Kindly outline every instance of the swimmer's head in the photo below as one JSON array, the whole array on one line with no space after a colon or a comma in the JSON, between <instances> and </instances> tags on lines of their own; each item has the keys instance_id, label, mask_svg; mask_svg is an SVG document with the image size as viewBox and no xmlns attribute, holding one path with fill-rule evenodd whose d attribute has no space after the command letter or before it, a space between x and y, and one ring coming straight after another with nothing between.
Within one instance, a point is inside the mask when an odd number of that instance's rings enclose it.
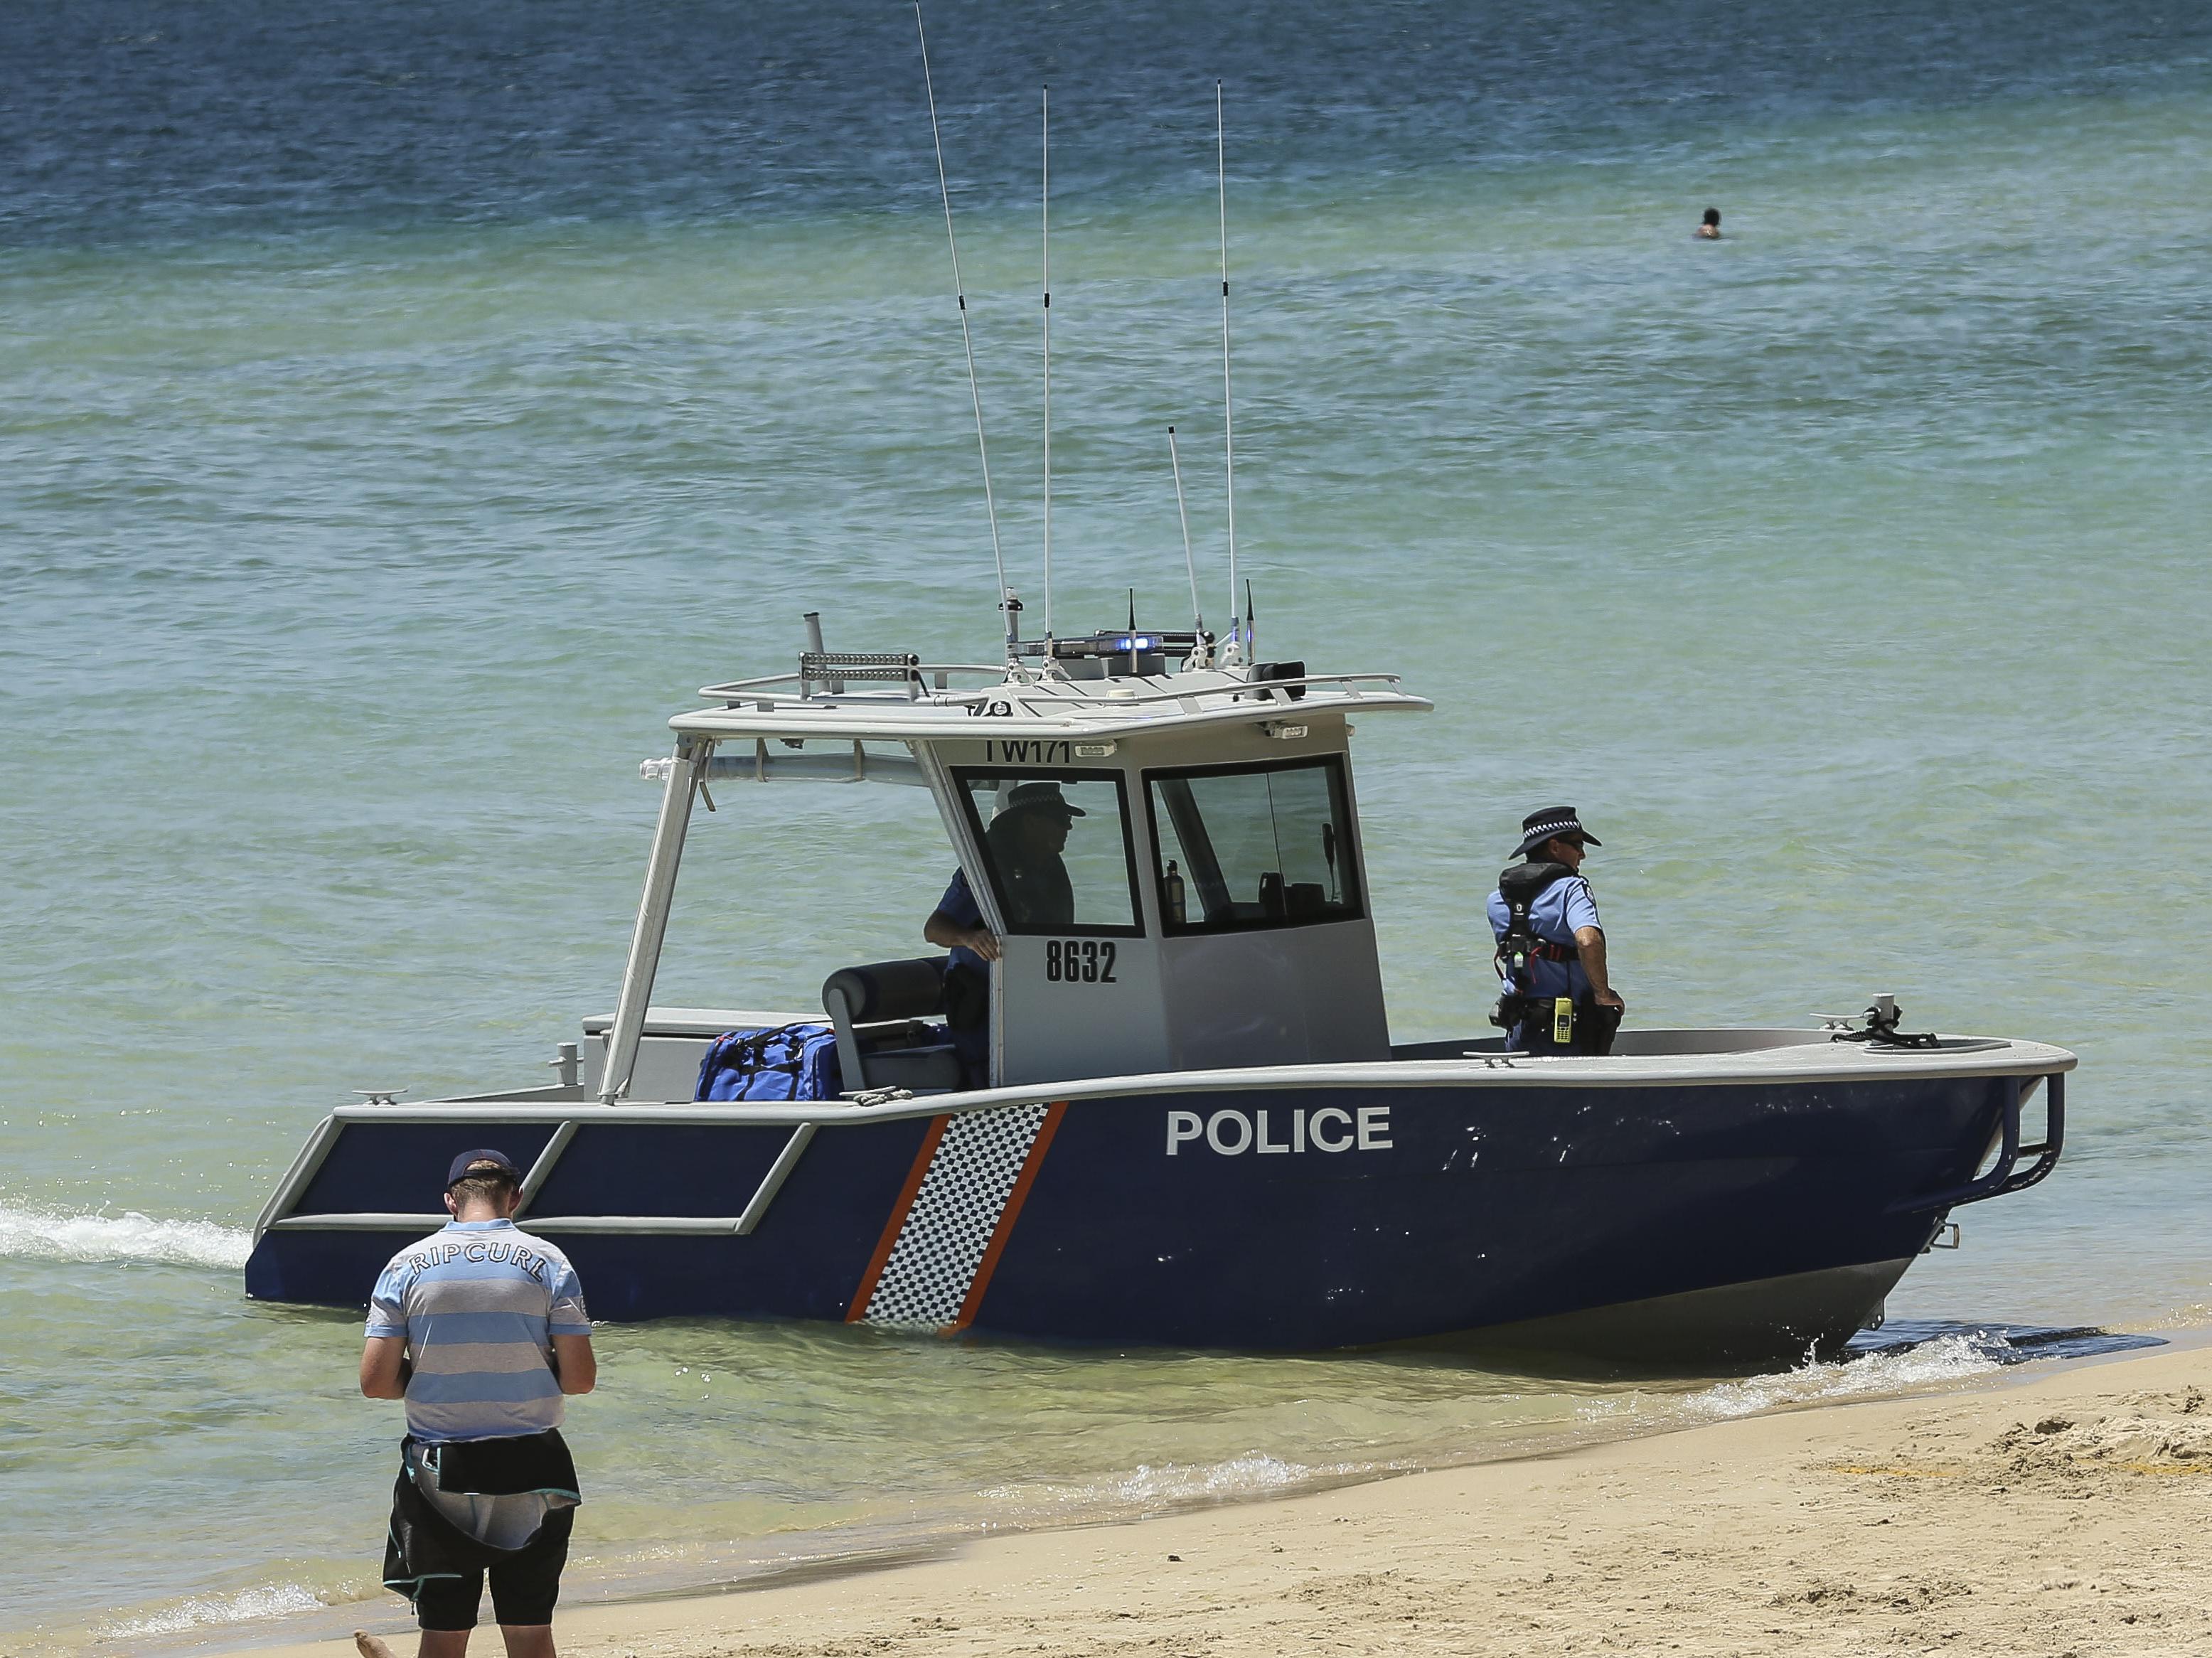
<instances>
[{"instance_id":1,"label":"swimmer's head","mask_svg":"<svg viewBox=\"0 0 2212 1658\"><path fill-rule=\"evenodd\" d=\"M1703 222L1705 226L1717 229L1721 222L1721 213L1717 208L1709 207L1704 211Z\"/></svg>"}]
</instances>

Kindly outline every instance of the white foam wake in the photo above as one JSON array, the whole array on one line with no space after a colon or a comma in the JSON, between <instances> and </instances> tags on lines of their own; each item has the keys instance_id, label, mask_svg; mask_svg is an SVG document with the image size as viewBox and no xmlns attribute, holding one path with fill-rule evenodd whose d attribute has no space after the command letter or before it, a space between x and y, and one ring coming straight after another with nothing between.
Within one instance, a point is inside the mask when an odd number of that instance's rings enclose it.
<instances>
[{"instance_id":1,"label":"white foam wake","mask_svg":"<svg viewBox=\"0 0 2212 1658\"><path fill-rule=\"evenodd\" d=\"M1949 1334L1899 1349L1872 1351L1832 1362L1809 1357L1796 1369L1722 1382L1687 1394L1659 1395L1640 1393L1596 1402L1577 1412L1585 1421L1650 1415L1664 1421L1729 1419L1783 1408L1861 1397L1899 1394L1994 1372L2020 1357L2000 1334L1978 1333Z\"/></svg>"},{"instance_id":2,"label":"white foam wake","mask_svg":"<svg viewBox=\"0 0 2212 1658\"><path fill-rule=\"evenodd\" d=\"M106 1640L185 1633L194 1629L239 1623L312 1610L327 1603L302 1585L270 1584L234 1593L191 1597L144 1616L97 1625L94 1633Z\"/></svg>"},{"instance_id":3,"label":"white foam wake","mask_svg":"<svg viewBox=\"0 0 2212 1658\"><path fill-rule=\"evenodd\" d=\"M247 1230L200 1220L157 1219L133 1211L117 1215L88 1214L0 1206L0 1257L79 1262L146 1261L234 1270L243 1266L252 1249L252 1236Z\"/></svg>"},{"instance_id":4,"label":"white foam wake","mask_svg":"<svg viewBox=\"0 0 2212 1658\"><path fill-rule=\"evenodd\" d=\"M1949 1334L1897 1351L1878 1351L1834 1363L1809 1358L1796 1370L1720 1383L1683 1401L1693 1414L1721 1418L1748 1415L1783 1406L1864 1396L1899 1393L1993 1372L2006 1366L2002 1339Z\"/></svg>"},{"instance_id":5,"label":"white foam wake","mask_svg":"<svg viewBox=\"0 0 2212 1658\"><path fill-rule=\"evenodd\" d=\"M1143 1512L1277 1494L1345 1470L1340 1467L1314 1468L1255 1452L1221 1461L1200 1464L1164 1462L1076 1481L1037 1480L988 1488L979 1494L993 1505L995 1522L1048 1523L1072 1516L1122 1513L1133 1508Z\"/></svg>"}]
</instances>

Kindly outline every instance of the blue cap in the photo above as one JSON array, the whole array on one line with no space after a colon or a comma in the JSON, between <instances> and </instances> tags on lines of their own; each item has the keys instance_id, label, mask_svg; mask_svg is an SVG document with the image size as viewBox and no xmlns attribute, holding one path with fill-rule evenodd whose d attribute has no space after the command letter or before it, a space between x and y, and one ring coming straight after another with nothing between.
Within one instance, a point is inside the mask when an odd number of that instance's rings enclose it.
<instances>
[{"instance_id":1,"label":"blue cap","mask_svg":"<svg viewBox=\"0 0 2212 1658\"><path fill-rule=\"evenodd\" d=\"M503 1151L489 1148L480 1148L461 1153L451 1163L446 1185L447 1191L472 1173L501 1175L519 1185L523 1176L515 1164ZM494 1165L489 1169L481 1169L475 1166L486 1164Z\"/></svg>"}]
</instances>

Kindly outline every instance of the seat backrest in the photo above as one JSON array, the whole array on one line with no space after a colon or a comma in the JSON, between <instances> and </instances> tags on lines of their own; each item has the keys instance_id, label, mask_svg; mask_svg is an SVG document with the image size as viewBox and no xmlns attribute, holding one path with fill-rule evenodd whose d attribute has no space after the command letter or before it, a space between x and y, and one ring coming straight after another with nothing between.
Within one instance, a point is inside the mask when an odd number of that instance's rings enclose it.
<instances>
[{"instance_id":1,"label":"seat backrest","mask_svg":"<svg viewBox=\"0 0 2212 1658\"><path fill-rule=\"evenodd\" d=\"M824 1010L834 1014L833 993L842 993L849 1017L858 1024L934 1016L943 1011L945 957L933 957L844 968L831 975L822 987Z\"/></svg>"},{"instance_id":2,"label":"seat backrest","mask_svg":"<svg viewBox=\"0 0 2212 1658\"><path fill-rule=\"evenodd\" d=\"M854 1027L860 1024L928 1017L943 1011L945 958L939 956L845 968L831 975L823 986L822 1000L835 1032L845 1086L854 1090L872 1086Z\"/></svg>"}]
</instances>

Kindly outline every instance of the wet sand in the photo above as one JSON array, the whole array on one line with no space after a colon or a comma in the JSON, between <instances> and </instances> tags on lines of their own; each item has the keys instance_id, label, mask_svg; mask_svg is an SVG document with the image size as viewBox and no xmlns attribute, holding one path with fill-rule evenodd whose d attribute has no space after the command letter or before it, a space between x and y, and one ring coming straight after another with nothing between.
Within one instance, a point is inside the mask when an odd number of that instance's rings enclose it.
<instances>
[{"instance_id":1,"label":"wet sand","mask_svg":"<svg viewBox=\"0 0 2212 1658\"><path fill-rule=\"evenodd\" d=\"M988 1539L949 1558L711 1597L575 1608L556 1625L562 1651L584 1658L878 1658L949 1653L1214 1657L1285 1654L1813 1654L2166 1655L2212 1651L2212 1346L2081 1364L1975 1391L1786 1412L1545 1458L1418 1474L1310 1496L1082 1530ZM370 1623L406 1658L415 1647L397 1601ZM284 1649L284 1655L339 1658L349 1642ZM497 1655L497 1631L485 1628L471 1649Z\"/></svg>"}]
</instances>

